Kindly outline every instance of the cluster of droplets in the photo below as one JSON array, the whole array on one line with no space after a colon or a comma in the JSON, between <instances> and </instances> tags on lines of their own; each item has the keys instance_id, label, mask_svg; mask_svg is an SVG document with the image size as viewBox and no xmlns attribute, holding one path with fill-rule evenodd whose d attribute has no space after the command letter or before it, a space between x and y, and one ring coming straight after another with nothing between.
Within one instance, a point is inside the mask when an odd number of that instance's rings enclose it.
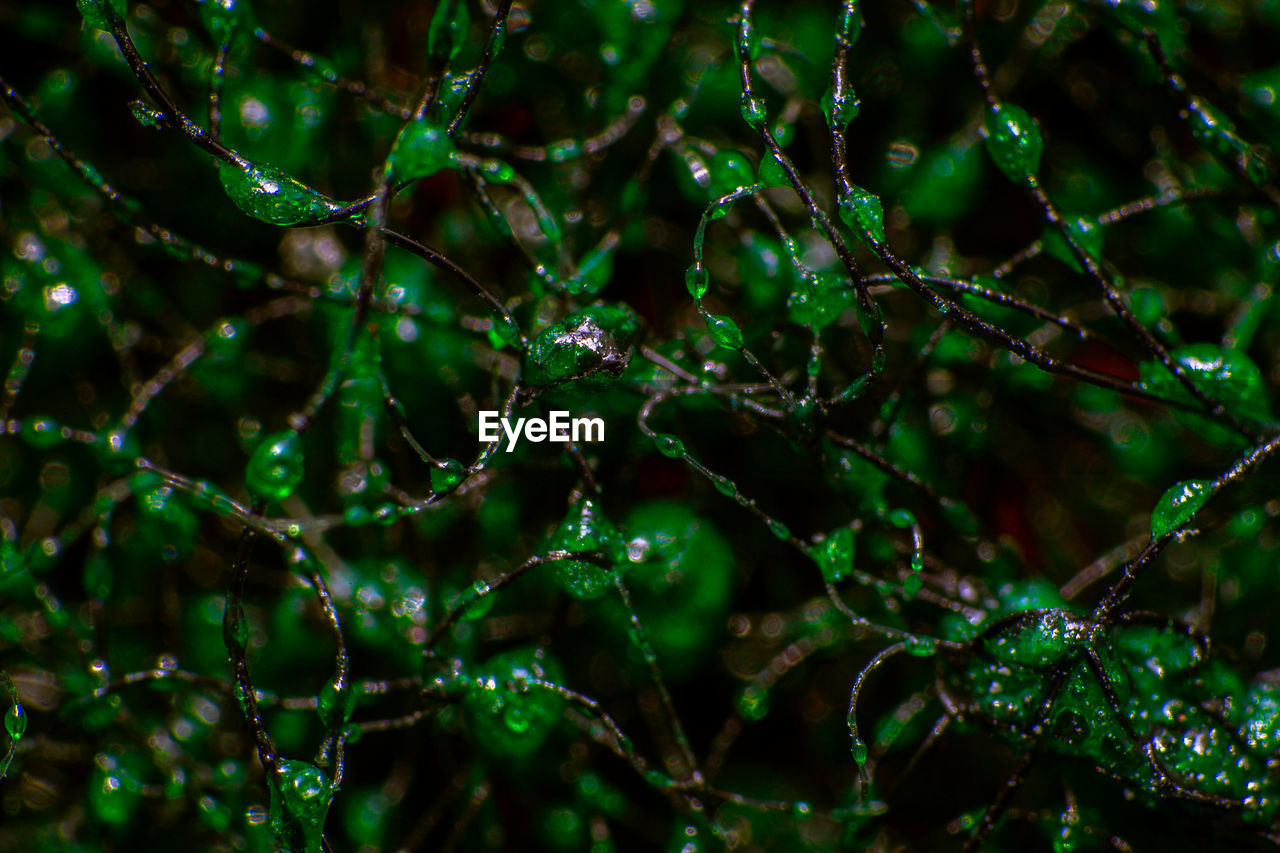
<instances>
[{"instance_id":1,"label":"cluster of droplets","mask_svg":"<svg viewBox=\"0 0 1280 853\"><path fill-rule=\"evenodd\" d=\"M226 643L204 656L233 669L232 689L265 771L269 805L245 812L252 844L321 853L333 804L350 801L349 834L374 846L392 794L343 790L342 751L366 733L425 725L444 738L463 733L481 759L458 837L501 779L536 775L562 753L572 722L585 737L557 772L573 785L572 804L549 808L540 829L549 848L609 847L604 827L625 817L630 799L584 764L586 739L620 757L643 783L684 807L673 827L674 850L763 841L783 814L787 842L822 849L858 846L885 806L875 798L879 757L911 732L920 696L877 723L870 738L857 721L861 685L896 655L938 659L935 691L956 726L1084 761L1137 790L1153 809L1172 796L1243 805L1248 822L1272 824L1280 697L1267 679L1246 680L1207 651L1197 628L1173 617L1153 627L1123 617L1127 591L1146 562L1131 561L1092 614L1046 583L1007 583L990 596L949 562L962 559L990 579L1010 577L1022 508L999 503L1000 543L984 540L977 515L953 496L957 455L989 452L996 393L1049 392L1055 371L1079 379L1073 417L1109 438L1121 465L1171 469L1135 460L1147 428L1122 407L1119 392L1167 407L1168 422L1238 460L1221 476L1178 480L1150 506L1149 549L1191 540L1213 500L1267 460L1273 430L1266 372L1246 352L1271 311L1275 260L1233 314L1221 344L1183 342L1164 300L1172 289L1126 283L1104 258L1104 233L1132 212L1061 214L1042 125L986 76L974 34L945 11L917 2L909 42L967 51L984 101L969 127L926 155L897 141L888 167L908 176L900 194L868 166L844 162L853 120L894 74L853 77L853 56L873 50L859 3L845 0L814 42L836 53L829 81L818 85L748 1L727 19L728 60L710 60L657 122L659 143L617 192L617 220L590 249L581 245L604 206L578 196L647 103L631 89L648 81L676 35L681 3L586 4L562 13L600 25L608 86L592 86L585 101L617 116L600 133L563 136L539 148L467 127L475 99L522 90L512 66L487 67L538 9L504 3L481 27L464 0L441 0L426 26L424 88L405 106L338 74L338 63L276 43L243 0L195 0L215 53L187 64L210 90L208 127L180 113L136 53L124 0L76 0L85 22L119 47L148 93L128 106L139 126L184 137L209 155L231 208L281 230L345 225L365 241L360 261L328 263L323 287L218 256L134 215L139 209L73 156L71 168L150 244L228 275L238 288L288 291L280 302L219 319L148 382L132 382L127 414L81 429L42 415L8 418L36 350L24 344L6 382L0 427L41 460L86 449L111 478L84 518L20 546L17 525L0 517L0 584L30 587L35 629L5 628L8 644L48 630L76 632L80 649L94 649L93 626L38 580L91 529L84 583L98 611L146 572L203 564L201 513L243 530L230 595L205 597L194 624ZM785 679L822 650L861 651L868 636L887 644L856 677L845 721L853 768L839 806L754 799L709 783L668 688L721 666L742 682L708 763L719 768L742 728L786 713ZM627 451L668 480L687 474L733 525L731 539L690 501L619 499L608 451L576 446L562 461L576 480L562 518L529 536L501 439L460 458L434 454L440 399L457 397L461 413L505 397L506 410L566 404L639 419ZM256 352L259 326L292 312L311 314L332 354L311 398L269 428L247 414L236 426L243 474L219 485L167 470L146 409L191 385L228 410L242 406L248 372L290 371ZM365 198L331 198L306 145L284 146L276 99L238 79L256 42L282 49L309 78L356 95L385 157ZM73 349L86 323L101 324L126 372L136 373L137 326L117 323L119 283L99 270L60 276L83 241L21 240L3 292L39 332ZM911 217L954 223L980 186L982 138L991 166L1043 209L1046 227L1026 250L998 267L961 256L944 228L919 266L896 255ZM1195 141L1266 195L1270 155L1251 127L1193 93L1162 53L1185 42L1166 4L1112 3L1099 13L1140 34ZM1060 336L1102 339L1012 275L1041 253L1095 286L1147 351L1129 379L1049 355ZM673 280L677 300L623 300L628 252L661 245L674 230L644 206L656 158L670 150L685 200L700 212L683 281L646 264L646 282ZM183 797L185 771L161 738L152 741L166 783L135 752L114 746L96 753L87 802L98 820L122 833L152 796ZM772 432L817 466L787 463L789 478L827 479L838 501L816 496L802 512L761 484L767 477L722 455L684 415L716 411L759 445ZM469 181L479 214L443 217L450 246L491 236L529 266L513 288L498 261L483 277L393 227L416 194L435 203ZM319 646L296 625L315 610L332 628L336 670L311 697L283 699L253 686L249 670L282 679L258 647ZM121 691L140 681L186 690L172 658L121 683L100 659L57 675L92 733L126 713ZM785 548L803 565L804 605L755 620L731 610L758 548L766 561ZM662 765L648 761L600 702L574 690L589 683L641 682ZM241 598L255 538L284 544L287 583L268 622ZM354 682L347 642L397 667L419 702L402 718L362 721L395 682ZM241 762L224 762L196 803L201 820L223 837L247 774ZM434 548L476 492L475 539L497 543L474 570L447 547ZM583 680L563 662L582 657L560 633L587 623L626 637L622 653L603 643ZM43 467L30 529L69 511L67 464ZM830 134L836 193L815 192L797 138ZM1071 798L1050 823L1057 849L1075 849L1101 822ZM6 769L30 740L22 697L7 676ZM407 256L465 284L480 316L435 293L436 279L399 265ZM881 312L903 287L925 298L937 324ZM729 107L707 136L698 137L700 77ZM1229 528L1237 542L1260 541L1272 509L1244 509ZM302 708L326 733L314 760L296 759L306 739L288 714ZM433 542L428 580L399 549L409 528ZM212 729L214 701L200 692L174 732ZM1275 214L1243 206L1235 222L1254 249ZM553 623L504 602L541 602L537 577L554 593ZM325 474L334 469L339 512L311 511ZM971 812L952 823L978 840L999 814ZM1266 107L1279 89L1268 75L1249 77L1246 93ZM324 99L298 87L297 136ZM438 399L398 399L405 378L431 382ZM537 486L559 474L510 447ZM383 555L345 561L328 534ZM979 366L992 378L991 390L955 392ZM559 72L578 80L585 54L569 49ZM1178 193L1167 189L1143 208L1172 214ZM524 56L541 64L556 46L529 39ZM1037 45L1068 30L1036 17ZM24 100L5 99L54 148ZM253 121L216 120L220 97ZM829 700L815 689L805 701L819 721ZM513 568L500 553L523 549L534 556ZM521 642L493 655L489 643Z\"/></svg>"}]
</instances>

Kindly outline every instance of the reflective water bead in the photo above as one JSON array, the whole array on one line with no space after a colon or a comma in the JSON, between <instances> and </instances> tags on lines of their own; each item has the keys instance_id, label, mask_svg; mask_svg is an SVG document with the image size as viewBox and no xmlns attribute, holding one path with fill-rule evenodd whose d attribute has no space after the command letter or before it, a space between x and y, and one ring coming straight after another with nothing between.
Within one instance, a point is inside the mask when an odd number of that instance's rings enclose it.
<instances>
[{"instance_id":1,"label":"reflective water bead","mask_svg":"<svg viewBox=\"0 0 1280 853\"><path fill-rule=\"evenodd\" d=\"M680 439L672 435L664 433L656 433L653 437L653 441L663 455L672 458L680 458L684 456L686 451L684 446Z\"/></svg>"},{"instance_id":2,"label":"reflective water bead","mask_svg":"<svg viewBox=\"0 0 1280 853\"><path fill-rule=\"evenodd\" d=\"M821 100L820 105L829 127L842 132L859 113L861 104L860 100L850 87L846 85L838 97L830 87L825 90Z\"/></svg>"},{"instance_id":3,"label":"reflective water bead","mask_svg":"<svg viewBox=\"0 0 1280 853\"><path fill-rule=\"evenodd\" d=\"M749 96L744 93L741 99L741 114L743 119L751 128L758 129L763 127L767 119L765 100L757 96Z\"/></svg>"},{"instance_id":4,"label":"reflective water bead","mask_svg":"<svg viewBox=\"0 0 1280 853\"><path fill-rule=\"evenodd\" d=\"M456 154L456 148L443 127L420 120L406 126L393 147L388 159L390 165L389 178L397 182L430 176L452 165Z\"/></svg>"},{"instance_id":5,"label":"reflective water bead","mask_svg":"<svg viewBox=\"0 0 1280 853\"><path fill-rule=\"evenodd\" d=\"M1188 373L1193 384L1235 414L1260 420L1270 419L1270 412L1266 383L1260 368L1240 349L1224 349L1213 344L1202 343L1183 346L1170 351L1170 355ZM1207 441L1222 446L1235 445L1240 439L1234 432L1201 415L1178 408L1173 410L1174 418L1185 427L1194 431ZM1140 368L1144 386L1156 393L1169 398L1190 402L1191 396L1177 379L1157 361L1147 361Z\"/></svg>"},{"instance_id":6,"label":"reflective water bead","mask_svg":"<svg viewBox=\"0 0 1280 853\"><path fill-rule=\"evenodd\" d=\"M273 784L269 785L271 796L271 828L279 845L293 853L321 853L324 823L334 795L332 783L323 771L311 763L298 760L284 759L278 763Z\"/></svg>"},{"instance_id":7,"label":"reflective water bead","mask_svg":"<svg viewBox=\"0 0 1280 853\"><path fill-rule=\"evenodd\" d=\"M1151 533L1154 540L1182 525L1198 512L1211 496L1212 482L1198 480L1177 482L1161 496L1152 512L1151 521Z\"/></svg>"},{"instance_id":8,"label":"reflective water bead","mask_svg":"<svg viewBox=\"0 0 1280 853\"><path fill-rule=\"evenodd\" d=\"M879 197L857 186L853 186L839 200L839 215L843 222L869 247L874 249L876 245L886 242L883 224L883 208Z\"/></svg>"},{"instance_id":9,"label":"reflective water bead","mask_svg":"<svg viewBox=\"0 0 1280 853\"><path fill-rule=\"evenodd\" d=\"M357 690L353 688L349 679L340 680L336 677L325 684L317 696L317 710L322 721L326 726L339 727L348 722L354 710L358 694Z\"/></svg>"},{"instance_id":10,"label":"reflective water bead","mask_svg":"<svg viewBox=\"0 0 1280 853\"><path fill-rule=\"evenodd\" d=\"M640 337L642 323L638 315L624 304L598 303L569 315L562 321L546 328L534 339L525 356L525 381L534 386L550 386L571 382L584 389L602 389L613 385L629 363L634 345Z\"/></svg>"},{"instance_id":11,"label":"reflective water bead","mask_svg":"<svg viewBox=\"0 0 1280 853\"><path fill-rule=\"evenodd\" d=\"M738 497L740 493L736 484L728 477L723 475L713 474L711 478L711 482L718 492L728 497L734 498Z\"/></svg>"},{"instance_id":12,"label":"reflective water bead","mask_svg":"<svg viewBox=\"0 0 1280 853\"><path fill-rule=\"evenodd\" d=\"M282 170L269 166L259 166L248 162L243 166L233 163L223 163L219 168L219 174L225 193L243 213L267 223L284 226L296 225L326 218L340 208L337 203L303 184Z\"/></svg>"},{"instance_id":13,"label":"reflective water bead","mask_svg":"<svg viewBox=\"0 0 1280 853\"><path fill-rule=\"evenodd\" d=\"M453 490L463 481L467 473L467 468L459 461L452 459L444 459L439 467L432 467L430 474L430 479L432 491L438 493L445 493Z\"/></svg>"},{"instance_id":14,"label":"reflective water bead","mask_svg":"<svg viewBox=\"0 0 1280 853\"><path fill-rule=\"evenodd\" d=\"M817 329L825 328L836 321L854 303L854 292L845 279L834 275L814 274L802 280L788 299L788 317L794 322Z\"/></svg>"},{"instance_id":15,"label":"reflective water bead","mask_svg":"<svg viewBox=\"0 0 1280 853\"><path fill-rule=\"evenodd\" d=\"M1090 625L1063 609L1054 609L1029 619L1015 630L1011 630L986 639L985 646L995 660L1004 663L1037 668L1053 665L1075 653L1090 637Z\"/></svg>"},{"instance_id":16,"label":"reflective water bead","mask_svg":"<svg viewBox=\"0 0 1280 853\"><path fill-rule=\"evenodd\" d=\"M1044 143L1036 121L1020 107L1006 102L988 110L985 120L987 150L996 166L1012 181L1021 182L1027 177L1038 172Z\"/></svg>"},{"instance_id":17,"label":"reflective water bead","mask_svg":"<svg viewBox=\"0 0 1280 853\"><path fill-rule=\"evenodd\" d=\"M548 549L572 552L599 551L616 564L624 559L625 546L617 529L603 513L595 500L584 497L573 504L548 541ZM561 586L576 599L593 599L602 596L613 587L615 569L580 560L563 559L556 561L556 576Z\"/></svg>"},{"instance_id":18,"label":"reflective water bead","mask_svg":"<svg viewBox=\"0 0 1280 853\"><path fill-rule=\"evenodd\" d=\"M863 740L854 733L852 737L851 754L856 764L860 767L864 766L867 762L869 755L869 751L867 746Z\"/></svg>"},{"instance_id":19,"label":"reflective water bead","mask_svg":"<svg viewBox=\"0 0 1280 853\"><path fill-rule=\"evenodd\" d=\"M16 741L22 738L27 728L27 715L23 707L19 704L15 704L11 705L4 718L5 729L10 738Z\"/></svg>"},{"instance_id":20,"label":"reflective water bead","mask_svg":"<svg viewBox=\"0 0 1280 853\"><path fill-rule=\"evenodd\" d=\"M709 274L705 268L695 263L686 269L685 281L688 292L696 299L702 299L709 287Z\"/></svg>"},{"instance_id":21,"label":"reflective water bead","mask_svg":"<svg viewBox=\"0 0 1280 853\"><path fill-rule=\"evenodd\" d=\"M304 458L299 435L293 431L282 431L266 438L258 445L251 456L245 473L246 485L251 494L257 499L279 501L287 498L301 481L304 473Z\"/></svg>"},{"instance_id":22,"label":"reflective water bead","mask_svg":"<svg viewBox=\"0 0 1280 853\"><path fill-rule=\"evenodd\" d=\"M1189 344L1172 350L1170 354L1190 375L1195 385L1224 404L1244 414L1266 418L1269 413L1265 380L1260 369L1248 356L1238 350L1224 349L1212 344ZM1159 393L1175 393L1182 390L1176 379L1157 363L1143 364L1143 383Z\"/></svg>"},{"instance_id":23,"label":"reflective water bead","mask_svg":"<svg viewBox=\"0 0 1280 853\"><path fill-rule=\"evenodd\" d=\"M485 663L480 673L473 679L464 699L464 705L468 711L477 745L495 755L516 756L527 755L537 750L549 735L565 704L564 697L553 691L534 686L522 689L515 682L537 679L558 683L561 679L559 667L541 651L526 647L499 654Z\"/></svg>"},{"instance_id":24,"label":"reflective water bead","mask_svg":"<svg viewBox=\"0 0 1280 853\"><path fill-rule=\"evenodd\" d=\"M727 349L738 350L743 347L743 336L736 323L729 316L706 313L704 319L709 333L717 345Z\"/></svg>"}]
</instances>

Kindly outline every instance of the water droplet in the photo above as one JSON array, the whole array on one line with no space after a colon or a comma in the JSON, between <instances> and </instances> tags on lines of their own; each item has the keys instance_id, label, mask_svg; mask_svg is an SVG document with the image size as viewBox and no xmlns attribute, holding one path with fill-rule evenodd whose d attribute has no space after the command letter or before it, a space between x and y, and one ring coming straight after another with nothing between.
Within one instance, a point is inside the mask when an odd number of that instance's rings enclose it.
<instances>
[{"instance_id":1,"label":"water droplet","mask_svg":"<svg viewBox=\"0 0 1280 853\"><path fill-rule=\"evenodd\" d=\"M1214 344L1188 344L1169 353L1189 374L1194 384L1227 406L1252 417L1267 418L1269 414L1265 380L1260 369L1248 356L1238 350L1220 348ZM1167 396L1179 395L1184 399L1190 399L1176 379L1157 363L1143 364L1143 383L1152 390Z\"/></svg>"},{"instance_id":2,"label":"water droplet","mask_svg":"<svg viewBox=\"0 0 1280 853\"><path fill-rule=\"evenodd\" d=\"M854 302L854 292L845 279L834 275L813 274L802 279L788 300L788 316L794 322L817 329L822 329L837 321L840 317Z\"/></svg>"},{"instance_id":3,"label":"water droplet","mask_svg":"<svg viewBox=\"0 0 1280 853\"><path fill-rule=\"evenodd\" d=\"M267 437L256 448L250 458L245 475L247 489L258 499L278 501L287 498L302 479L304 471L304 458L298 433L291 431L283 431Z\"/></svg>"},{"instance_id":4,"label":"water droplet","mask_svg":"<svg viewBox=\"0 0 1280 853\"><path fill-rule=\"evenodd\" d=\"M453 459L443 459L440 467L433 467L430 472L430 481L433 492L442 493L451 491L461 483L466 475L468 469L460 462Z\"/></svg>"},{"instance_id":5,"label":"water droplet","mask_svg":"<svg viewBox=\"0 0 1280 853\"><path fill-rule=\"evenodd\" d=\"M829 127L841 131L845 130L850 123L859 114L861 102L851 88L846 85L843 89L840 96L836 97L832 89L828 87L823 94L820 104Z\"/></svg>"},{"instance_id":6,"label":"water droplet","mask_svg":"<svg viewBox=\"0 0 1280 853\"><path fill-rule=\"evenodd\" d=\"M536 336L525 355L525 381L534 386L547 386L573 382L575 387L586 389L601 389L612 386L627 367L642 327L642 321L627 305L598 303L567 315L561 322L550 325Z\"/></svg>"},{"instance_id":7,"label":"water droplet","mask_svg":"<svg viewBox=\"0 0 1280 853\"><path fill-rule=\"evenodd\" d=\"M695 263L687 269L685 279L686 287L691 296L700 300L709 288L709 273L699 264Z\"/></svg>"},{"instance_id":8,"label":"water droplet","mask_svg":"<svg viewBox=\"0 0 1280 853\"><path fill-rule=\"evenodd\" d=\"M476 743L489 752L503 756L526 755L536 750L550 733L559 718L566 701L563 696L552 690L522 683L533 679L560 683L560 670L552 659L535 649L524 647L497 655L487 662L464 696L464 703L470 715Z\"/></svg>"},{"instance_id":9,"label":"water droplet","mask_svg":"<svg viewBox=\"0 0 1280 853\"><path fill-rule=\"evenodd\" d=\"M349 721L354 709L358 692L352 688L349 680L339 681L336 677L325 684L317 696L317 709L322 722L329 727L340 727Z\"/></svg>"},{"instance_id":10,"label":"water droplet","mask_svg":"<svg viewBox=\"0 0 1280 853\"><path fill-rule=\"evenodd\" d=\"M717 345L726 349L739 350L743 347L743 336L736 323L729 316L706 313L704 317L708 331Z\"/></svg>"},{"instance_id":11,"label":"water droplet","mask_svg":"<svg viewBox=\"0 0 1280 853\"><path fill-rule=\"evenodd\" d=\"M295 179L282 170L273 167L247 164L243 167L234 163L223 163L219 168L219 175L226 194L241 211L250 216L271 224L286 226L317 221L325 218L340 208L338 204Z\"/></svg>"},{"instance_id":12,"label":"water droplet","mask_svg":"<svg viewBox=\"0 0 1280 853\"><path fill-rule=\"evenodd\" d=\"M729 478L723 475L713 474L711 478L711 482L718 492L728 497L735 498L739 496L739 490L735 483Z\"/></svg>"},{"instance_id":13,"label":"water droplet","mask_svg":"<svg viewBox=\"0 0 1280 853\"><path fill-rule=\"evenodd\" d=\"M22 737L26 730L27 724L27 715L21 704L13 704L6 713L4 719L5 729L11 739L18 740Z\"/></svg>"},{"instance_id":14,"label":"water droplet","mask_svg":"<svg viewBox=\"0 0 1280 853\"><path fill-rule=\"evenodd\" d=\"M1162 495L1152 513L1151 520L1151 532L1153 538L1158 538L1187 522L1207 501L1211 495L1212 482L1207 481L1192 480L1176 483Z\"/></svg>"},{"instance_id":15,"label":"water droplet","mask_svg":"<svg viewBox=\"0 0 1280 853\"><path fill-rule=\"evenodd\" d=\"M1036 174L1039 169L1043 145L1041 133L1035 120L1021 108L1012 104L1004 103L988 111L985 121L987 134L986 145L988 152L996 166L1011 180L1020 183L1028 176Z\"/></svg>"},{"instance_id":16,"label":"water droplet","mask_svg":"<svg viewBox=\"0 0 1280 853\"><path fill-rule=\"evenodd\" d=\"M867 762L869 755L868 746L854 733L852 742L851 751L852 756L856 764L860 767L864 766Z\"/></svg>"},{"instance_id":17,"label":"water droplet","mask_svg":"<svg viewBox=\"0 0 1280 853\"><path fill-rule=\"evenodd\" d=\"M840 198L839 213L841 219L865 244L874 249L875 245L885 241L883 222L884 213L879 197L859 187L854 186Z\"/></svg>"},{"instance_id":18,"label":"water droplet","mask_svg":"<svg viewBox=\"0 0 1280 853\"><path fill-rule=\"evenodd\" d=\"M662 454L671 458L679 458L684 456L686 451L682 442L676 437L672 435L663 433L654 434L653 440Z\"/></svg>"},{"instance_id":19,"label":"water droplet","mask_svg":"<svg viewBox=\"0 0 1280 853\"><path fill-rule=\"evenodd\" d=\"M756 96L749 96L744 93L741 99L741 116L750 127L757 129L763 127L767 119L765 100Z\"/></svg>"},{"instance_id":20,"label":"water droplet","mask_svg":"<svg viewBox=\"0 0 1280 853\"><path fill-rule=\"evenodd\" d=\"M298 760L284 759L277 766L275 784L271 785L271 826L279 845L288 849L317 853L321 850L321 837L326 817L334 796L333 784L321 769L310 763Z\"/></svg>"},{"instance_id":21,"label":"water droplet","mask_svg":"<svg viewBox=\"0 0 1280 853\"><path fill-rule=\"evenodd\" d=\"M604 515L597 502L583 497L571 506L548 542L548 550L575 552L601 552L616 564L625 560L626 546L616 526ZM615 569L582 560L563 559L556 561L556 576L562 587L576 599L594 599L603 595L613 587Z\"/></svg>"}]
</instances>

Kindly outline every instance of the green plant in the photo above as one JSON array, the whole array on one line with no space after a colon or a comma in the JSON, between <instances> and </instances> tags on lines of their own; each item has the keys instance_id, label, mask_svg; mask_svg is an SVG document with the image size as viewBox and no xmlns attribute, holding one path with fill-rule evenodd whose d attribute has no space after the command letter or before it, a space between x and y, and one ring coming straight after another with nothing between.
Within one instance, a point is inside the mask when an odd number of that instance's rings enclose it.
<instances>
[{"instance_id":1,"label":"green plant","mask_svg":"<svg viewBox=\"0 0 1280 853\"><path fill-rule=\"evenodd\" d=\"M1280 4L1047 3L691 4L675 0L403 3L80 0L57 4L0 3L6 37L0 125L0 353L12 360L0 398L0 624L7 745L0 846L27 849L653 849L1198 849L1275 844L1280 685L1274 678L1278 429L1269 400L1280 369L1275 140L1280 72L1269 66ZM607 424L602 443L478 442L478 411L521 417L566 410Z\"/></svg>"}]
</instances>

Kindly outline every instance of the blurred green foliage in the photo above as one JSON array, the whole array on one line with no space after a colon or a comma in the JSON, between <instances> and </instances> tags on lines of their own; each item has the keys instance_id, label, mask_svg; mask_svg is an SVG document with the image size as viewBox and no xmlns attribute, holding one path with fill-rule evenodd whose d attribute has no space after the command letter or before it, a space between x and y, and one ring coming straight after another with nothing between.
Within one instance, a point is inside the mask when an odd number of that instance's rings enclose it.
<instances>
[{"instance_id":1,"label":"blurred green foliage","mask_svg":"<svg viewBox=\"0 0 1280 853\"><path fill-rule=\"evenodd\" d=\"M0 850L442 850L1257 849L1275 845L1280 791L1276 492L1280 253L1275 147L1280 138L1280 2L689 3L678 0L321 0L0 1L0 371L0 663L6 751L0 762ZM606 422L603 443L477 442L478 411L531 418L561 410Z\"/></svg>"}]
</instances>

